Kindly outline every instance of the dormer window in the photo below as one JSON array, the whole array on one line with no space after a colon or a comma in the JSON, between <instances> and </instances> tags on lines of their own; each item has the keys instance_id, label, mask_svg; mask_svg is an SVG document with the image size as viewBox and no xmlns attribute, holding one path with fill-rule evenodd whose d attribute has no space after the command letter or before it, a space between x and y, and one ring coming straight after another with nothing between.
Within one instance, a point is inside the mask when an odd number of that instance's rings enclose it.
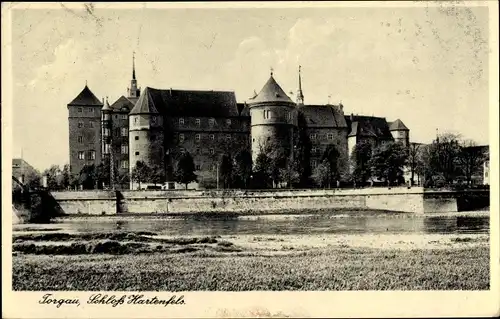
<instances>
[{"instance_id":1,"label":"dormer window","mask_svg":"<svg viewBox=\"0 0 500 319\"><path fill-rule=\"evenodd\" d=\"M78 110L79 113L82 113L83 112L83 108L81 107L79 107Z\"/></svg>"},{"instance_id":2,"label":"dormer window","mask_svg":"<svg viewBox=\"0 0 500 319\"><path fill-rule=\"evenodd\" d=\"M179 125L182 126L183 126L185 122L184 119L185 118L179 118Z\"/></svg>"},{"instance_id":3,"label":"dormer window","mask_svg":"<svg viewBox=\"0 0 500 319\"><path fill-rule=\"evenodd\" d=\"M210 118L209 120L209 124L212 128L215 124L215 119L214 118Z\"/></svg>"},{"instance_id":4,"label":"dormer window","mask_svg":"<svg viewBox=\"0 0 500 319\"><path fill-rule=\"evenodd\" d=\"M197 126L200 126L201 125L201 121L198 117L195 121Z\"/></svg>"}]
</instances>

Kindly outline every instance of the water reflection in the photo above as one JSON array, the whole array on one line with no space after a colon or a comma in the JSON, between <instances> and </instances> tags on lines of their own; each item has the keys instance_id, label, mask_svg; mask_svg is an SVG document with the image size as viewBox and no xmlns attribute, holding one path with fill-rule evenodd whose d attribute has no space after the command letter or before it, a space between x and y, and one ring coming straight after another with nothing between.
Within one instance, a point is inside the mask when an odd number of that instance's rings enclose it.
<instances>
[{"instance_id":1,"label":"water reflection","mask_svg":"<svg viewBox=\"0 0 500 319\"><path fill-rule=\"evenodd\" d=\"M489 216L482 215L476 216L442 216L438 217L406 214L390 214L373 216L368 214L348 214L344 215L332 214L321 214L319 215L269 215L238 217L232 216L220 218L168 217L163 218L153 217L130 218L121 220L100 218L76 219L61 220L57 225L62 231L77 232L112 231L118 230L131 231L151 231L166 235L222 235L243 234L262 235L285 234L335 234L422 233L440 233L444 234L457 233L489 233Z\"/></svg>"}]
</instances>

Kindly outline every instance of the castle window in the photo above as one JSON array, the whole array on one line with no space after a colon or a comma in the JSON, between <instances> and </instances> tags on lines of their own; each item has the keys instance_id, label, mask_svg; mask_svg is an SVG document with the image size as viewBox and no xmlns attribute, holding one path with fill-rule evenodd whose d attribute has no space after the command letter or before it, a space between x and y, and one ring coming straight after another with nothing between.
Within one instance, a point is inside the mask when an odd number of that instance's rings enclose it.
<instances>
[{"instance_id":1,"label":"castle window","mask_svg":"<svg viewBox=\"0 0 500 319\"><path fill-rule=\"evenodd\" d=\"M110 146L109 144L104 144L104 154L109 154L110 152L109 150Z\"/></svg>"},{"instance_id":2,"label":"castle window","mask_svg":"<svg viewBox=\"0 0 500 319\"><path fill-rule=\"evenodd\" d=\"M79 151L81 152L78 152L78 159L82 160L85 159L85 156L83 151Z\"/></svg>"},{"instance_id":3,"label":"castle window","mask_svg":"<svg viewBox=\"0 0 500 319\"><path fill-rule=\"evenodd\" d=\"M215 140L215 135L214 134L210 134L210 138L211 140Z\"/></svg>"},{"instance_id":4,"label":"castle window","mask_svg":"<svg viewBox=\"0 0 500 319\"><path fill-rule=\"evenodd\" d=\"M139 140L139 136L135 136L135 140Z\"/></svg>"},{"instance_id":5,"label":"castle window","mask_svg":"<svg viewBox=\"0 0 500 319\"><path fill-rule=\"evenodd\" d=\"M78 121L78 128L82 128L84 125L84 123L80 121L79 123Z\"/></svg>"},{"instance_id":6,"label":"castle window","mask_svg":"<svg viewBox=\"0 0 500 319\"><path fill-rule=\"evenodd\" d=\"M78 139L78 143L83 143L83 136L78 136L77 141Z\"/></svg>"},{"instance_id":7,"label":"castle window","mask_svg":"<svg viewBox=\"0 0 500 319\"><path fill-rule=\"evenodd\" d=\"M201 137L201 135L199 134L197 134L195 135L195 139L198 143L200 141Z\"/></svg>"},{"instance_id":8,"label":"castle window","mask_svg":"<svg viewBox=\"0 0 500 319\"><path fill-rule=\"evenodd\" d=\"M252 141L255 142L255 138L253 138Z\"/></svg>"},{"instance_id":9,"label":"castle window","mask_svg":"<svg viewBox=\"0 0 500 319\"><path fill-rule=\"evenodd\" d=\"M231 126L231 119L226 119L226 124L227 126Z\"/></svg>"},{"instance_id":10,"label":"castle window","mask_svg":"<svg viewBox=\"0 0 500 319\"><path fill-rule=\"evenodd\" d=\"M196 170L198 171L201 170L201 165L200 164L196 164L195 169Z\"/></svg>"},{"instance_id":11,"label":"castle window","mask_svg":"<svg viewBox=\"0 0 500 319\"><path fill-rule=\"evenodd\" d=\"M135 155L139 156L137 155L139 155L141 154L137 151L136 150Z\"/></svg>"},{"instance_id":12,"label":"castle window","mask_svg":"<svg viewBox=\"0 0 500 319\"><path fill-rule=\"evenodd\" d=\"M182 133L180 133L179 136L179 142L184 142L185 138L184 134Z\"/></svg>"},{"instance_id":13,"label":"castle window","mask_svg":"<svg viewBox=\"0 0 500 319\"><path fill-rule=\"evenodd\" d=\"M88 109L89 113L94 113L94 108L90 108Z\"/></svg>"},{"instance_id":14,"label":"castle window","mask_svg":"<svg viewBox=\"0 0 500 319\"><path fill-rule=\"evenodd\" d=\"M215 125L215 119L214 118L210 118L209 121L209 126L212 127Z\"/></svg>"},{"instance_id":15,"label":"castle window","mask_svg":"<svg viewBox=\"0 0 500 319\"><path fill-rule=\"evenodd\" d=\"M137 124L138 120L138 119L136 116L134 119L134 123Z\"/></svg>"},{"instance_id":16,"label":"castle window","mask_svg":"<svg viewBox=\"0 0 500 319\"><path fill-rule=\"evenodd\" d=\"M200 154L201 152L200 148L196 148L196 152L195 150L196 154Z\"/></svg>"},{"instance_id":17,"label":"castle window","mask_svg":"<svg viewBox=\"0 0 500 319\"><path fill-rule=\"evenodd\" d=\"M317 166L317 161L315 160L314 159L311 163L312 168L316 168Z\"/></svg>"},{"instance_id":18,"label":"castle window","mask_svg":"<svg viewBox=\"0 0 500 319\"><path fill-rule=\"evenodd\" d=\"M179 124L180 126L184 125L184 118L179 118Z\"/></svg>"},{"instance_id":19,"label":"castle window","mask_svg":"<svg viewBox=\"0 0 500 319\"><path fill-rule=\"evenodd\" d=\"M212 156L215 152L213 148L210 149L210 153Z\"/></svg>"},{"instance_id":20,"label":"castle window","mask_svg":"<svg viewBox=\"0 0 500 319\"><path fill-rule=\"evenodd\" d=\"M310 139L312 140L316 140L317 136L317 134L310 134Z\"/></svg>"},{"instance_id":21,"label":"castle window","mask_svg":"<svg viewBox=\"0 0 500 319\"><path fill-rule=\"evenodd\" d=\"M95 160L95 151L91 150L93 151L89 151L88 154L88 158L91 160Z\"/></svg>"},{"instance_id":22,"label":"castle window","mask_svg":"<svg viewBox=\"0 0 500 319\"><path fill-rule=\"evenodd\" d=\"M79 107L78 110L79 113L82 113L83 112L83 108L81 107Z\"/></svg>"},{"instance_id":23,"label":"castle window","mask_svg":"<svg viewBox=\"0 0 500 319\"><path fill-rule=\"evenodd\" d=\"M317 148L316 147L312 147L311 152L312 154L316 154L317 152Z\"/></svg>"},{"instance_id":24,"label":"castle window","mask_svg":"<svg viewBox=\"0 0 500 319\"><path fill-rule=\"evenodd\" d=\"M198 117L195 121L197 126L200 126L201 125L201 121Z\"/></svg>"},{"instance_id":25,"label":"castle window","mask_svg":"<svg viewBox=\"0 0 500 319\"><path fill-rule=\"evenodd\" d=\"M124 154L128 154L128 145L121 145L121 153Z\"/></svg>"},{"instance_id":26,"label":"castle window","mask_svg":"<svg viewBox=\"0 0 500 319\"><path fill-rule=\"evenodd\" d=\"M123 160L122 162L121 160L121 168L124 169L128 168L129 166L128 162L127 160Z\"/></svg>"},{"instance_id":27,"label":"castle window","mask_svg":"<svg viewBox=\"0 0 500 319\"><path fill-rule=\"evenodd\" d=\"M89 122L89 127L92 128L94 128L94 122L92 121Z\"/></svg>"},{"instance_id":28,"label":"castle window","mask_svg":"<svg viewBox=\"0 0 500 319\"><path fill-rule=\"evenodd\" d=\"M328 141L329 140L333 140L334 136L333 133L328 133L327 136Z\"/></svg>"},{"instance_id":29,"label":"castle window","mask_svg":"<svg viewBox=\"0 0 500 319\"><path fill-rule=\"evenodd\" d=\"M128 136L128 132L127 128L121 128L121 136L126 137L124 136Z\"/></svg>"},{"instance_id":30,"label":"castle window","mask_svg":"<svg viewBox=\"0 0 500 319\"><path fill-rule=\"evenodd\" d=\"M127 120L128 118L127 114L122 114L122 118L123 120Z\"/></svg>"}]
</instances>

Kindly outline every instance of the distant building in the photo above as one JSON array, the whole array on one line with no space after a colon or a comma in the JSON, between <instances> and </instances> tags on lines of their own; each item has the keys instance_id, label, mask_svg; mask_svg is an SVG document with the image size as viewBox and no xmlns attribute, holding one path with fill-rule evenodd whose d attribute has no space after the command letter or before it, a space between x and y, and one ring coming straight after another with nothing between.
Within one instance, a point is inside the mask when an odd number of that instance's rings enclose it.
<instances>
[{"instance_id":1,"label":"distant building","mask_svg":"<svg viewBox=\"0 0 500 319\"><path fill-rule=\"evenodd\" d=\"M137 162L142 161L149 165L164 168L167 181L172 181L175 162L181 153L189 152L193 157L200 187L214 187L217 179L217 166L222 153L236 154L238 150L249 150L254 161L267 143L277 143L292 152L292 134L300 126L304 127L311 142L311 167L313 171L320 162L322 154L330 144L334 144L339 152L339 169L346 170L354 146L362 141L368 141L373 147L389 141L397 141L409 146L409 130L400 119L388 123L385 118L369 116L345 115L343 104L309 105L305 103L299 67L297 101L293 101L278 84L272 73L260 92L244 103L238 103L234 92L209 90L205 91L145 88L142 92L137 86L135 67L133 63L131 80L127 96L122 96L110 106L107 100L99 101L87 86L68 106L70 138L70 162L72 174L78 174L84 165L106 163L112 163L115 168L111 178L115 183L125 187ZM134 189L138 186L130 182L130 187ZM299 117L303 119L299 124Z\"/></svg>"},{"instance_id":2,"label":"distant building","mask_svg":"<svg viewBox=\"0 0 500 319\"><path fill-rule=\"evenodd\" d=\"M22 183L26 183L27 179L37 175L39 174L37 170L22 158L13 158L12 161L12 175L16 178Z\"/></svg>"}]
</instances>

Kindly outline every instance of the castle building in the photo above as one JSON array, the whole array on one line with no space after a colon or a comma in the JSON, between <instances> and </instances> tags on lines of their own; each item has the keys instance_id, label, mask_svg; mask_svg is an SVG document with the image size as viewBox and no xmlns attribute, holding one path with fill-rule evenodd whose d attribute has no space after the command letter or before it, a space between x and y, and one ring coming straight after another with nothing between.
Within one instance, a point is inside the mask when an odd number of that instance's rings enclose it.
<instances>
[{"instance_id":1,"label":"castle building","mask_svg":"<svg viewBox=\"0 0 500 319\"><path fill-rule=\"evenodd\" d=\"M142 92L137 85L134 61L130 86L126 97L122 96L110 105L107 99L100 102L87 86L68 106L70 138L70 162L72 174L78 174L84 165L106 163L112 164L111 177L115 184L126 188L129 182L132 189L138 187L129 179L137 162L141 161L152 167L163 169L167 181L173 181L173 171L176 161L183 152L189 152L193 158L198 179L198 187L205 188L215 187L218 172L217 169L221 154L228 153L234 156L240 150L246 150L251 152L254 163L259 153L265 151L265 146L277 144L293 153L293 132L300 127L304 127L311 143L311 167L313 171L321 161L321 156L329 145L334 144L339 152L339 169L344 170L348 169L349 156L357 143L368 141L373 147L388 141L399 141L405 145L409 145L409 130L400 119L388 123L385 118L353 115L345 115L343 104L306 105L302 85L301 71L299 66L297 98L295 102L288 96L275 79L273 72L258 94L243 103L238 103L234 92L205 90L207 91L145 88Z\"/></svg>"}]
</instances>

